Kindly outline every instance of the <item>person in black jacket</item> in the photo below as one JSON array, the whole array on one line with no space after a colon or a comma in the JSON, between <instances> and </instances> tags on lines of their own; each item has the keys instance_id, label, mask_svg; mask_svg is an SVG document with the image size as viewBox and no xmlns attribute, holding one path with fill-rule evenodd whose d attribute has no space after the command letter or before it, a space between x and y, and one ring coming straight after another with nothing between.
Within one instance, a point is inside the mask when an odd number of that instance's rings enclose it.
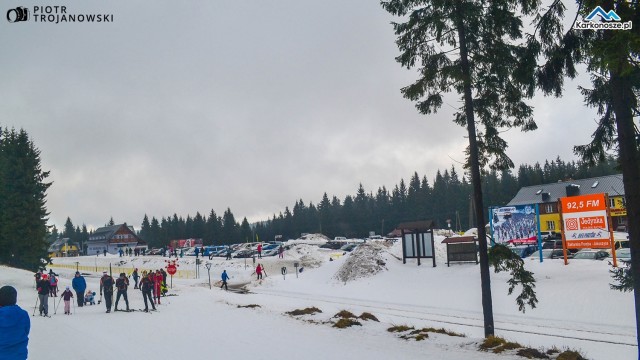
<instances>
[{"instance_id":1,"label":"person in black jacket","mask_svg":"<svg viewBox=\"0 0 640 360\"><path fill-rule=\"evenodd\" d=\"M138 270L136 267L132 274L132 276L134 280L134 289L138 289L138 283L139 277Z\"/></svg>"},{"instance_id":2,"label":"person in black jacket","mask_svg":"<svg viewBox=\"0 0 640 360\"><path fill-rule=\"evenodd\" d=\"M118 311L118 308L117 308L120 297L123 296L124 299L126 304L126 311L130 311L129 306L127 294L127 289L129 285L129 281L125 274L126 273L120 273L120 277L115 281L115 283L117 290L117 295L114 308L115 311Z\"/></svg>"},{"instance_id":3,"label":"person in black jacket","mask_svg":"<svg viewBox=\"0 0 640 360\"><path fill-rule=\"evenodd\" d=\"M107 309L106 313L110 313L111 309L113 293L114 279L104 271L102 276L100 280L100 294L102 295L104 289L104 294L106 309Z\"/></svg>"},{"instance_id":4,"label":"person in black jacket","mask_svg":"<svg viewBox=\"0 0 640 360\"><path fill-rule=\"evenodd\" d=\"M47 274L42 274L41 278L37 284L38 298L40 303L39 310L41 316L48 316L48 301L50 289L50 283Z\"/></svg>"},{"instance_id":5,"label":"person in black jacket","mask_svg":"<svg viewBox=\"0 0 640 360\"><path fill-rule=\"evenodd\" d=\"M150 272L147 276L143 276L140 282L140 286L139 287L142 292L145 306L145 312L148 312L148 304L147 299L148 299L153 309L156 310L153 299L151 293L154 286L153 273L154 272Z\"/></svg>"}]
</instances>

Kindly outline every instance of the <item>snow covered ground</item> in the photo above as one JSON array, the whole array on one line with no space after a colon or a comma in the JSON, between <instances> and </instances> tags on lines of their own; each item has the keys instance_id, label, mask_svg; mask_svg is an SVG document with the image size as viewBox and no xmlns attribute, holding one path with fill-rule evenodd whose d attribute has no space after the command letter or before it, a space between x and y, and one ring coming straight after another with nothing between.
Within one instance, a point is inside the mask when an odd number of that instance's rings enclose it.
<instances>
[{"instance_id":1,"label":"snow covered ground","mask_svg":"<svg viewBox=\"0 0 640 360\"><path fill-rule=\"evenodd\" d=\"M105 314L104 304L74 309L71 316L63 315L61 307L53 318L33 317L29 346L30 359L46 359L53 355L76 359L169 359L197 357L243 359L328 359L415 359L428 357L434 359L523 359L513 354L496 354L478 351L477 347L483 336L479 267L473 263L446 266L444 246L437 245L437 268L432 268L430 259L419 266L412 259L402 264L400 243L389 247L380 246L344 255L338 251L320 249L311 245L298 245L285 253L285 258L271 257L256 261L265 264L267 277L261 281L254 280L252 260L215 258L211 262L212 285L216 283L223 268L231 275L229 286L249 290L246 294L209 288L206 268L200 266L200 279L173 278L172 297L163 298L158 311L150 314L139 312ZM507 274L492 274L492 289L496 334L524 345L544 349L553 347L578 349L590 359L629 359L637 357L632 294L609 290L609 265L606 261L574 260L566 267L561 260L547 260L543 263L527 259L526 265L536 276L539 307L518 313L514 295L507 296ZM114 277L120 271L130 272L132 268L156 269L166 266L165 257L120 257L107 255L53 259L56 265L114 266ZM32 315L36 299L32 273L0 266L0 286L11 285L17 288L19 305ZM463 338L431 333L425 341L404 340L386 330L393 325L443 328L467 335ZM367 311L376 316L381 322L361 321L362 325L339 330L326 323L340 310L347 310L357 315ZM75 269L53 268L61 277L60 288L70 284ZM284 312L314 306L323 313L293 317ZM130 287L129 294L132 309L144 308L140 292ZM90 289L98 290L98 273L83 271ZM179 260L180 270L195 270L195 258ZM295 275L294 262L298 262L304 271ZM53 303L60 298L51 298L49 305L53 315ZM286 278L280 274L282 266L287 266ZM260 305L254 308L237 307L245 305Z\"/></svg>"}]
</instances>

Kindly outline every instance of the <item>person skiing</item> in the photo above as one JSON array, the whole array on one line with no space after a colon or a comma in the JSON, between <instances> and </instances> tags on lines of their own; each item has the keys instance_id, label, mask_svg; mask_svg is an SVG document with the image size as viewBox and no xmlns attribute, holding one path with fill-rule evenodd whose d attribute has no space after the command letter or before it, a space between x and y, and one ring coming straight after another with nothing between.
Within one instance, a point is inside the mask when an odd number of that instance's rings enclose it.
<instances>
[{"instance_id":1,"label":"person skiing","mask_svg":"<svg viewBox=\"0 0 640 360\"><path fill-rule=\"evenodd\" d=\"M73 296L73 294L68 285L66 287L65 291L61 293L61 296L64 302L64 310L66 315L70 315L70 301Z\"/></svg>"},{"instance_id":2,"label":"person skiing","mask_svg":"<svg viewBox=\"0 0 640 360\"><path fill-rule=\"evenodd\" d=\"M161 273L158 269L153 277L154 283L154 292L155 300L157 300L157 304L160 304L160 298L162 293L161 290L163 278Z\"/></svg>"},{"instance_id":3,"label":"person skiing","mask_svg":"<svg viewBox=\"0 0 640 360\"><path fill-rule=\"evenodd\" d=\"M232 256L231 258L232 253L231 248L229 245L227 248L226 256L226 260L231 260Z\"/></svg>"},{"instance_id":4,"label":"person skiing","mask_svg":"<svg viewBox=\"0 0 640 360\"><path fill-rule=\"evenodd\" d=\"M28 337L30 330L30 319L27 312L17 305L17 292L15 288L11 286L3 286L0 290L0 358L5 359L22 360L26 360L28 356Z\"/></svg>"},{"instance_id":5,"label":"person skiing","mask_svg":"<svg viewBox=\"0 0 640 360\"><path fill-rule=\"evenodd\" d=\"M42 275L42 270L38 270L38 272L36 272L34 276L35 280L36 288L38 283L41 279Z\"/></svg>"},{"instance_id":6,"label":"person skiing","mask_svg":"<svg viewBox=\"0 0 640 360\"><path fill-rule=\"evenodd\" d=\"M136 267L132 274L132 276L134 280L134 289L138 289L138 281L139 277L138 270Z\"/></svg>"},{"instance_id":7,"label":"person skiing","mask_svg":"<svg viewBox=\"0 0 640 360\"><path fill-rule=\"evenodd\" d=\"M263 269L261 265L262 264L258 264L255 271L257 275L257 280L263 279L262 278L262 273Z\"/></svg>"},{"instance_id":8,"label":"person skiing","mask_svg":"<svg viewBox=\"0 0 640 360\"><path fill-rule=\"evenodd\" d=\"M224 286L225 290L228 290L227 281L229 278L228 273L227 275L226 270L223 270L221 277L222 281L221 290Z\"/></svg>"},{"instance_id":9,"label":"person skiing","mask_svg":"<svg viewBox=\"0 0 640 360\"><path fill-rule=\"evenodd\" d=\"M72 281L72 287L73 289L76 293L78 306L81 307L84 305L83 297L87 286L86 285L86 281L82 275L77 271L76 272L74 278Z\"/></svg>"},{"instance_id":10,"label":"person skiing","mask_svg":"<svg viewBox=\"0 0 640 360\"><path fill-rule=\"evenodd\" d=\"M123 296L126 304L126 311L130 311L129 304L127 294L127 289L129 285L129 281L124 272L122 272L118 278L115 283L117 290L117 294L114 309L114 311L118 311L118 308L117 308L120 297Z\"/></svg>"},{"instance_id":11,"label":"person skiing","mask_svg":"<svg viewBox=\"0 0 640 360\"><path fill-rule=\"evenodd\" d=\"M139 288L143 294L143 298L145 306L145 312L148 312L148 305L147 298L150 303L153 310L156 310L153 299L151 294L152 292L152 288L154 287L153 274L151 271L147 276L143 276L140 282Z\"/></svg>"},{"instance_id":12,"label":"person skiing","mask_svg":"<svg viewBox=\"0 0 640 360\"><path fill-rule=\"evenodd\" d=\"M47 274L43 274L40 280L37 285L38 297L40 304L39 309L40 315L48 316L48 299L50 291L50 283Z\"/></svg>"},{"instance_id":13,"label":"person skiing","mask_svg":"<svg viewBox=\"0 0 640 360\"><path fill-rule=\"evenodd\" d=\"M258 259L262 259L262 245L260 242L257 247Z\"/></svg>"},{"instance_id":14,"label":"person skiing","mask_svg":"<svg viewBox=\"0 0 640 360\"><path fill-rule=\"evenodd\" d=\"M104 271L102 276L100 280L100 295L102 295L104 290L104 294L106 309L106 313L110 313L111 309L113 294L114 279Z\"/></svg>"},{"instance_id":15,"label":"person skiing","mask_svg":"<svg viewBox=\"0 0 640 360\"><path fill-rule=\"evenodd\" d=\"M50 269L48 274L50 286L50 294L48 294L52 297L57 297L57 285L58 283L57 274L55 273Z\"/></svg>"}]
</instances>

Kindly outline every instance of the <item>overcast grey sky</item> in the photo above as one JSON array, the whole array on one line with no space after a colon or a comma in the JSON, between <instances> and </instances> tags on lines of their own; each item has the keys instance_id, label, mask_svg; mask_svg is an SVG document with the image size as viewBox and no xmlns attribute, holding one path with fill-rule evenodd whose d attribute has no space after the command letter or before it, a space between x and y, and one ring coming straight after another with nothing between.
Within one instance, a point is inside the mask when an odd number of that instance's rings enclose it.
<instances>
[{"instance_id":1,"label":"overcast grey sky","mask_svg":"<svg viewBox=\"0 0 640 360\"><path fill-rule=\"evenodd\" d=\"M401 68L394 59L398 52L389 16L375 0L302 0L198 0L185 3L170 1L64 1L49 5L67 5L67 13L113 13L113 23L45 23L0 21L0 126L26 129L42 153L43 169L51 171L48 204L50 223L61 227L68 215L76 225L103 226L110 218L139 227L145 213L152 216L208 214L212 208L220 215L229 206L237 219L261 220L292 206L297 199L318 203L324 192L340 197L355 193L359 183L374 193L379 186L391 187L416 172L432 180L438 168L443 170L464 159L466 129L451 123L453 108L460 104L453 96L435 116L419 116L412 102L401 97L399 89L416 79L415 71ZM587 142L594 127L594 110L584 108L575 83L567 83L568 93L563 99L535 98L537 130L533 133L508 132L509 154L518 165L555 158L574 159L571 146ZM39 2L4 0L2 14L17 6L34 7Z\"/></svg>"}]
</instances>

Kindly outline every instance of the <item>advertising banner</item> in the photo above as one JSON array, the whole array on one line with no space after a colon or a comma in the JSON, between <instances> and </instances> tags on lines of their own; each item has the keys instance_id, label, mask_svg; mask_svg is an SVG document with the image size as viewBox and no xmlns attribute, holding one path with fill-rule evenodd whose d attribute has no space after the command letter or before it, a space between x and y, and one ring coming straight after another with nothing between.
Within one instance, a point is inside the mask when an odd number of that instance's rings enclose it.
<instances>
[{"instance_id":1,"label":"advertising banner","mask_svg":"<svg viewBox=\"0 0 640 360\"><path fill-rule=\"evenodd\" d=\"M560 198L562 213L563 228L567 249L590 248L608 248L611 246L609 229L609 225L607 219L607 206L605 194L589 194L591 195L576 196Z\"/></svg>"},{"instance_id":2,"label":"advertising banner","mask_svg":"<svg viewBox=\"0 0 640 360\"><path fill-rule=\"evenodd\" d=\"M534 205L522 205L496 208L490 208L491 227L492 237L494 242L500 244L511 244L515 245L526 244L537 244L537 238L536 211Z\"/></svg>"}]
</instances>

